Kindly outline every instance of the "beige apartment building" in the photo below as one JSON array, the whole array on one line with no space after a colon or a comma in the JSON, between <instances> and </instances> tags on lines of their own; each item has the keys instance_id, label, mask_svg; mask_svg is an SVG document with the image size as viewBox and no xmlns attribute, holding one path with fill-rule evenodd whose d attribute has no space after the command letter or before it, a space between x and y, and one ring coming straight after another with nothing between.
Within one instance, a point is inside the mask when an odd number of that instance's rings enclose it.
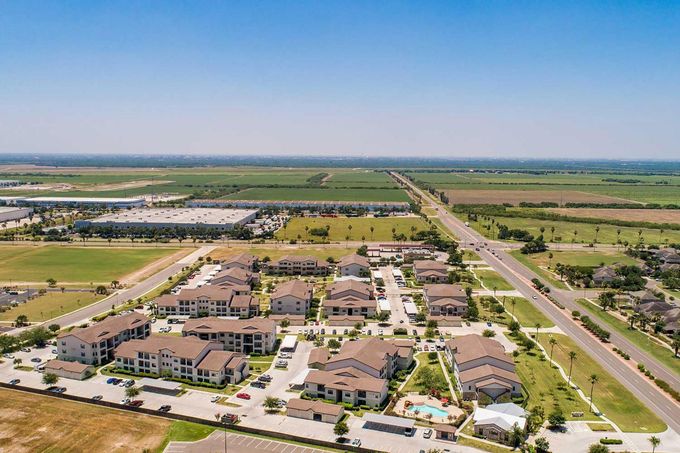
<instances>
[{"instance_id":1,"label":"beige apartment building","mask_svg":"<svg viewBox=\"0 0 680 453\"><path fill-rule=\"evenodd\" d=\"M153 335L143 340L131 340L120 345L115 351L116 367L134 373L142 373L187 380L218 385L235 384L239 382L249 374L248 361L244 354L228 351L224 351L221 343L202 340L194 337L178 337L159 335Z\"/></svg>"},{"instance_id":2,"label":"beige apartment building","mask_svg":"<svg viewBox=\"0 0 680 453\"><path fill-rule=\"evenodd\" d=\"M365 278L366 277L370 277L370 261L365 257L357 254L353 254L344 257L338 262L337 267L338 271L341 276L353 276Z\"/></svg>"},{"instance_id":3,"label":"beige apartment building","mask_svg":"<svg viewBox=\"0 0 680 453\"><path fill-rule=\"evenodd\" d=\"M220 264L222 270L237 268L248 271L253 272L256 270L259 262L259 258L254 255L246 253L242 253L221 260Z\"/></svg>"},{"instance_id":4,"label":"beige apartment building","mask_svg":"<svg viewBox=\"0 0 680 453\"><path fill-rule=\"evenodd\" d=\"M247 318L259 315L259 300L252 295L249 286L232 286L226 287L209 285L194 289L182 289L178 295L163 295L155 300L159 315L170 316L176 315L193 317L216 316L237 316L241 318Z\"/></svg>"},{"instance_id":5,"label":"beige apartment building","mask_svg":"<svg viewBox=\"0 0 680 453\"><path fill-rule=\"evenodd\" d=\"M270 309L273 314L278 314L305 315L310 308L314 292L314 288L312 284L299 280L290 280L276 286L272 292L271 297Z\"/></svg>"},{"instance_id":6,"label":"beige apartment building","mask_svg":"<svg viewBox=\"0 0 680 453\"><path fill-rule=\"evenodd\" d=\"M71 361L94 365L102 365L114 359L114 349L124 342L134 339L143 339L149 336L151 331L149 318L138 313L132 313L127 315L117 316L110 316L102 321L84 328L76 328L69 332L63 332L57 336L58 360Z\"/></svg>"},{"instance_id":7,"label":"beige apartment building","mask_svg":"<svg viewBox=\"0 0 680 453\"><path fill-rule=\"evenodd\" d=\"M418 283L448 283L448 265L445 263L433 260L418 260L413 262L414 275Z\"/></svg>"},{"instance_id":8,"label":"beige apartment building","mask_svg":"<svg viewBox=\"0 0 680 453\"><path fill-rule=\"evenodd\" d=\"M429 315L435 317L461 317L467 315L468 306L466 293L461 285L445 284L430 284L425 286L423 292L424 296L424 300L428 308Z\"/></svg>"},{"instance_id":9,"label":"beige apartment building","mask_svg":"<svg viewBox=\"0 0 680 453\"><path fill-rule=\"evenodd\" d=\"M245 354L267 354L273 351L276 343L276 323L272 320L262 318L244 319L224 319L209 317L208 318L190 319L183 325L182 336L194 336L204 340L221 342L224 350L239 352Z\"/></svg>"},{"instance_id":10,"label":"beige apartment building","mask_svg":"<svg viewBox=\"0 0 680 453\"><path fill-rule=\"evenodd\" d=\"M307 256L289 255L283 257L278 260L263 264L264 271L269 274L282 275L297 275L324 276L328 274L329 268L328 263L313 256Z\"/></svg>"}]
</instances>

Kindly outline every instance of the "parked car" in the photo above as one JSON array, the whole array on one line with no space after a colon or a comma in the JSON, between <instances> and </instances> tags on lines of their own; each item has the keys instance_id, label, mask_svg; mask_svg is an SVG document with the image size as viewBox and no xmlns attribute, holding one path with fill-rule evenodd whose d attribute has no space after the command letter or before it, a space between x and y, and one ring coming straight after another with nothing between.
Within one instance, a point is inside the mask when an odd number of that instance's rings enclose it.
<instances>
[{"instance_id":1,"label":"parked car","mask_svg":"<svg viewBox=\"0 0 680 453\"><path fill-rule=\"evenodd\" d=\"M486 323L487 327L492 327L492 323L490 322L488 322Z\"/></svg>"},{"instance_id":2,"label":"parked car","mask_svg":"<svg viewBox=\"0 0 680 453\"><path fill-rule=\"evenodd\" d=\"M19 350L22 352L28 353L31 352L31 349L26 347L22 348Z\"/></svg>"},{"instance_id":3,"label":"parked car","mask_svg":"<svg viewBox=\"0 0 680 453\"><path fill-rule=\"evenodd\" d=\"M277 360L275 364L276 367L285 368L288 366L288 362L285 360Z\"/></svg>"},{"instance_id":4,"label":"parked car","mask_svg":"<svg viewBox=\"0 0 680 453\"><path fill-rule=\"evenodd\" d=\"M355 447L360 447L361 445L361 440L357 438L356 438L352 440L351 445Z\"/></svg>"},{"instance_id":5,"label":"parked car","mask_svg":"<svg viewBox=\"0 0 680 453\"><path fill-rule=\"evenodd\" d=\"M51 353L56 355L57 353L58 355L58 350L56 349L52 349Z\"/></svg>"},{"instance_id":6,"label":"parked car","mask_svg":"<svg viewBox=\"0 0 680 453\"><path fill-rule=\"evenodd\" d=\"M104 398L103 397L102 395L96 395L92 397L92 400L95 401L100 401Z\"/></svg>"},{"instance_id":7,"label":"parked car","mask_svg":"<svg viewBox=\"0 0 680 453\"><path fill-rule=\"evenodd\" d=\"M3 354L3 356L6 360L7 359L13 360L15 358L12 354L7 353Z\"/></svg>"},{"instance_id":8,"label":"parked car","mask_svg":"<svg viewBox=\"0 0 680 453\"><path fill-rule=\"evenodd\" d=\"M237 393L236 397L242 399L246 400L250 400L251 398L251 397L248 393L242 392L241 393Z\"/></svg>"},{"instance_id":9,"label":"parked car","mask_svg":"<svg viewBox=\"0 0 680 453\"><path fill-rule=\"evenodd\" d=\"M118 385L123 380L118 378L112 377L108 379L107 379L106 383L109 384Z\"/></svg>"},{"instance_id":10,"label":"parked car","mask_svg":"<svg viewBox=\"0 0 680 453\"><path fill-rule=\"evenodd\" d=\"M258 378L259 381L267 382L271 382L272 378L271 376L267 374L262 374L264 375L260 375Z\"/></svg>"},{"instance_id":11,"label":"parked car","mask_svg":"<svg viewBox=\"0 0 680 453\"><path fill-rule=\"evenodd\" d=\"M160 412L170 412L171 410L171 406L169 405L162 405L159 409Z\"/></svg>"},{"instance_id":12,"label":"parked car","mask_svg":"<svg viewBox=\"0 0 680 453\"><path fill-rule=\"evenodd\" d=\"M129 406L136 407L141 407L143 404L143 400L133 400L128 403Z\"/></svg>"},{"instance_id":13,"label":"parked car","mask_svg":"<svg viewBox=\"0 0 680 453\"><path fill-rule=\"evenodd\" d=\"M54 386L51 386L46 389L46 390L53 393L63 393L67 390L66 389L65 387Z\"/></svg>"},{"instance_id":14,"label":"parked car","mask_svg":"<svg viewBox=\"0 0 680 453\"><path fill-rule=\"evenodd\" d=\"M22 381L19 379L13 379L9 381L9 384L12 385L17 385Z\"/></svg>"},{"instance_id":15,"label":"parked car","mask_svg":"<svg viewBox=\"0 0 680 453\"><path fill-rule=\"evenodd\" d=\"M125 405L129 404L131 400L129 400L131 399L126 397L121 400L121 404Z\"/></svg>"},{"instance_id":16,"label":"parked car","mask_svg":"<svg viewBox=\"0 0 680 453\"><path fill-rule=\"evenodd\" d=\"M432 429L429 428L424 430L423 435L424 438L429 439L432 435L433 432Z\"/></svg>"},{"instance_id":17,"label":"parked car","mask_svg":"<svg viewBox=\"0 0 680 453\"><path fill-rule=\"evenodd\" d=\"M266 384L264 382L260 381L252 381L250 384L251 387L263 389L266 388Z\"/></svg>"},{"instance_id":18,"label":"parked car","mask_svg":"<svg viewBox=\"0 0 680 453\"><path fill-rule=\"evenodd\" d=\"M31 362L38 363L42 362L41 361L41 359L37 357L33 357L32 359L31 357Z\"/></svg>"},{"instance_id":19,"label":"parked car","mask_svg":"<svg viewBox=\"0 0 680 453\"><path fill-rule=\"evenodd\" d=\"M418 333L416 329L412 329L412 335L418 335Z\"/></svg>"},{"instance_id":20,"label":"parked car","mask_svg":"<svg viewBox=\"0 0 680 453\"><path fill-rule=\"evenodd\" d=\"M210 401L213 403L219 402L222 397L220 396L214 396L212 397L211 397Z\"/></svg>"}]
</instances>

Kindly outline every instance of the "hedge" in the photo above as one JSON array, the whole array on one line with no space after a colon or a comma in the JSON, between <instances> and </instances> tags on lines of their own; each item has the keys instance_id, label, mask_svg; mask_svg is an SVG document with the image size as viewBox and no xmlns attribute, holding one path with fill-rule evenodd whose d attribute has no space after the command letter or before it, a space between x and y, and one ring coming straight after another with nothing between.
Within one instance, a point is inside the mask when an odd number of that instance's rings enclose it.
<instances>
[{"instance_id":1,"label":"hedge","mask_svg":"<svg viewBox=\"0 0 680 453\"><path fill-rule=\"evenodd\" d=\"M596 323L590 319L587 315L583 315L580 319L584 326L602 341L607 342L610 336L610 332L606 330L601 327Z\"/></svg>"}]
</instances>

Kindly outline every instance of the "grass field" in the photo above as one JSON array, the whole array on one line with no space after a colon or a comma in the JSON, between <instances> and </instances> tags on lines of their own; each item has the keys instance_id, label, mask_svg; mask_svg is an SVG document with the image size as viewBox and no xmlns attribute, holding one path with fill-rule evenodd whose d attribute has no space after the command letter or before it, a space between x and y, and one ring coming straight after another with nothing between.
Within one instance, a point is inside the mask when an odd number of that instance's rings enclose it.
<instances>
[{"instance_id":1,"label":"grass field","mask_svg":"<svg viewBox=\"0 0 680 453\"><path fill-rule=\"evenodd\" d=\"M305 229L322 228L330 227L328 241L344 241L349 234L350 240L359 241L363 239L367 241L393 241L392 228L396 229L396 234L404 233L409 238L412 233L411 227L415 227L417 231L429 230L429 226L421 217L386 217L378 218L366 217L344 218L307 218L295 217L290 220L285 228L280 229L275 236L278 240L289 239L295 239L299 236L304 241L311 240L320 243L325 238L309 234ZM372 226L374 230L372 234L370 230ZM349 225L353 226L350 232Z\"/></svg>"},{"instance_id":2,"label":"grass field","mask_svg":"<svg viewBox=\"0 0 680 453\"><path fill-rule=\"evenodd\" d=\"M530 396L525 408L530 409L536 405L543 407L546 418L555 408L560 408L567 419L573 419L570 412L583 412L587 416L577 418L583 420L599 420L594 414L588 412L588 406L577 394L574 390L568 387L557 370L550 366L548 360L542 360L540 351L535 350L528 352L521 352L514 360L516 367L516 372ZM512 336L507 336L512 340Z\"/></svg>"},{"instance_id":3,"label":"grass field","mask_svg":"<svg viewBox=\"0 0 680 453\"><path fill-rule=\"evenodd\" d=\"M544 220L514 217L495 217L496 222L507 226L511 229L525 229L535 236L541 235L540 227L544 228L544 237L546 241L571 244L573 240L577 244L585 244L592 243L595 239L597 225L588 223ZM597 233L597 242L603 244L616 244L618 239L635 245L641 237L646 244L662 244L668 241L672 243L680 241L680 231L674 230L664 230L662 234L660 229L621 227L613 225L601 224ZM490 238L493 234L482 226L487 223L470 221L470 226L480 233ZM467 215L458 213L458 217L465 221L469 221ZM554 235L551 231L551 226L555 228ZM637 234L641 231L642 235ZM620 230L620 234L616 233Z\"/></svg>"},{"instance_id":4,"label":"grass field","mask_svg":"<svg viewBox=\"0 0 680 453\"><path fill-rule=\"evenodd\" d=\"M25 452L91 452L95 451L118 452L130 452L133 445L136 451L158 451L165 440L173 423L169 420L68 401L21 392L1 389L0 394L0 450L20 453Z\"/></svg>"},{"instance_id":5,"label":"grass field","mask_svg":"<svg viewBox=\"0 0 680 453\"><path fill-rule=\"evenodd\" d=\"M205 438L212 433L216 429L213 427L189 422L181 421L173 421L168 429L160 446L156 450L157 453L162 453L169 442L173 441L182 442L194 442Z\"/></svg>"},{"instance_id":6,"label":"grass field","mask_svg":"<svg viewBox=\"0 0 680 453\"><path fill-rule=\"evenodd\" d=\"M398 189L350 189L310 188L251 188L225 196L223 199L242 200L298 201L300 200L311 201L355 201L378 202L409 202L410 199L404 190Z\"/></svg>"},{"instance_id":7,"label":"grass field","mask_svg":"<svg viewBox=\"0 0 680 453\"><path fill-rule=\"evenodd\" d=\"M496 289L498 291L509 291L515 288L509 283L499 274L495 271L491 270L475 270L475 273L477 276L483 283L486 288L490 290Z\"/></svg>"},{"instance_id":8,"label":"grass field","mask_svg":"<svg viewBox=\"0 0 680 453\"><path fill-rule=\"evenodd\" d=\"M554 323L541 312L533 303L526 299L521 297L515 297L506 299L505 306L508 311L514 314L520 324L525 327L533 327L539 322L543 328L547 328L554 327ZM515 303L513 308L512 303L513 299Z\"/></svg>"},{"instance_id":9,"label":"grass field","mask_svg":"<svg viewBox=\"0 0 680 453\"><path fill-rule=\"evenodd\" d=\"M629 324L616 318L609 313L603 311L599 308L594 306L589 302L583 299L576 300L587 311L624 336L630 341L665 365L676 374L680 376L680 358L676 357L672 350L658 343L661 340L655 340L636 329L634 330L629 329Z\"/></svg>"},{"instance_id":10,"label":"grass field","mask_svg":"<svg viewBox=\"0 0 680 453\"><path fill-rule=\"evenodd\" d=\"M595 373L599 379L594 392L594 402L604 415L619 426L623 431L653 433L664 431L668 427L655 414L642 403L624 386L609 374L607 370L589 356L574 343L572 339L565 335L559 334L552 334L558 342L554 349L554 358L565 370L569 369L568 351L575 351L578 355L574 363L572 380L587 394L590 390L590 376ZM539 335L539 341L545 348L550 349L547 335Z\"/></svg>"},{"instance_id":11,"label":"grass field","mask_svg":"<svg viewBox=\"0 0 680 453\"><path fill-rule=\"evenodd\" d=\"M209 254L214 259L222 259L246 252L262 258L269 256L273 261L287 255L311 255L323 260L329 257L333 257L336 261L345 256L356 252L356 248L334 247L303 247L288 246L279 248L262 248L254 247L250 248L240 247L219 247Z\"/></svg>"},{"instance_id":12,"label":"grass field","mask_svg":"<svg viewBox=\"0 0 680 453\"><path fill-rule=\"evenodd\" d=\"M540 267L531 259L531 255L526 255L522 254L519 250L515 250L510 252L511 255L521 263L530 269L545 283L549 283L555 287L561 289L568 289L565 283L561 281L552 274L545 269Z\"/></svg>"},{"instance_id":13,"label":"grass field","mask_svg":"<svg viewBox=\"0 0 680 453\"><path fill-rule=\"evenodd\" d=\"M417 392L424 390L421 385L416 383L416 378L418 371L422 368L431 368L435 374L441 377L442 382L446 383L444 373L438 360L429 361L427 352L420 352L414 356L418 361L418 365L414 370L410 377L401 391L405 393L412 392ZM449 389L441 392L441 397L451 397Z\"/></svg>"},{"instance_id":14,"label":"grass field","mask_svg":"<svg viewBox=\"0 0 680 453\"><path fill-rule=\"evenodd\" d=\"M0 321L13 321L20 315L27 315L29 322L45 321L73 311L91 304L100 300L105 296L95 294L94 292L57 292L51 291L46 294L38 297L7 311L0 313Z\"/></svg>"},{"instance_id":15,"label":"grass field","mask_svg":"<svg viewBox=\"0 0 680 453\"><path fill-rule=\"evenodd\" d=\"M593 208L550 208L549 211L562 215L575 217L579 217L601 219L610 219L628 221L677 224L680 224L680 211L667 209L615 209Z\"/></svg>"},{"instance_id":16,"label":"grass field","mask_svg":"<svg viewBox=\"0 0 680 453\"><path fill-rule=\"evenodd\" d=\"M558 203L560 205L567 203L598 203L602 204L611 203L629 203L633 201L600 194L587 193L576 190L499 190L457 189L449 189L444 191L449 198L451 204L498 204L509 203L516 206L523 202L537 203L544 202Z\"/></svg>"},{"instance_id":17,"label":"grass field","mask_svg":"<svg viewBox=\"0 0 680 453\"><path fill-rule=\"evenodd\" d=\"M336 188L347 187L391 188L397 188L398 186L394 180L387 174L383 172L377 172L369 170L348 172L340 172L336 170L330 170L330 176L323 185Z\"/></svg>"},{"instance_id":18,"label":"grass field","mask_svg":"<svg viewBox=\"0 0 680 453\"><path fill-rule=\"evenodd\" d=\"M558 263L569 265L576 265L592 267L598 267L602 265L610 265L619 264L632 265L638 262L624 253L610 250L590 251L586 250L578 251L563 251L555 250L555 251L539 253L528 256L537 266L546 267L550 264L554 267ZM549 253L553 254L552 260L549 259Z\"/></svg>"},{"instance_id":19,"label":"grass field","mask_svg":"<svg viewBox=\"0 0 680 453\"><path fill-rule=\"evenodd\" d=\"M0 268L0 282L34 282L42 284L49 278L56 279L57 285L73 283L85 285L101 283L109 283L135 271L178 250L174 248L112 248L45 246L34 247L14 246L1 246L0 251L0 260L3 264Z\"/></svg>"}]
</instances>

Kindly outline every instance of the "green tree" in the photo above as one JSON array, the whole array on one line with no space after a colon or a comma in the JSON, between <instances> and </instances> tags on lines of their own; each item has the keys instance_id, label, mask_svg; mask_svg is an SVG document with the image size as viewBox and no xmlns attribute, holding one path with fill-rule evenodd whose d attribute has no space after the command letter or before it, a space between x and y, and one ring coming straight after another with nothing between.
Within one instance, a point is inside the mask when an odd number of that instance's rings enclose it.
<instances>
[{"instance_id":1,"label":"green tree","mask_svg":"<svg viewBox=\"0 0 680 453\"><path fill-rule=\"evenodd\" d=\"M22 314L18 316L17 317L15 321L15 326L18 327L22 327L28 324L28 318L26 315Z\"/></svg>"},{"instance_id":2,"label":"green tree","mask_svg":"<svg viewBox=\"0 0 680 453\"><path fill-rule=\"evenodd\" d=\"M554 346L557 344L557 340L553 337L551 336L549 339L549 343L551 347L550 352L550 361L552 362Z\"/></svg>"},{"instance_id":3,"label":"green tree","mask_svg":"<svg viewBox=\"0 0 680 453\"><path fill-rule=\"evenodd\" d=\"M590 379L589 378L591 385L590 396L590 400L589 411L593 410L592 409L593 399L593 393L595 384L600 380L596 374L591 374Z\"/></svg>"},{"instance_id":4,"label":"green tree","mask_svg":"<svg viewBox=\"0 0 680 453\"><path fill-rule=\"evenodd\" d=\"M45 385L50 386L54 385L59 381L59 377L55 374L51 373L44 373L42 379L42 383Z\"/></svg>"},{"instance_id":5,"label":"green tree","mask_svg":"<svg viewBox=\"0 0 680 453\"><path fill-rule=\"evenodd\" d=\"M328 347L332 350L336 350L340 348L341 347L341 343L336 339L335 338L331 338L328 342Z\"/></svg>"},{"instance_id":6,"label":"green tree","mask_svg":"<svg viewBox=\"0 0 680 453\"><path fill-rule=\"evenodd\" d=\"M263 404L266 410L269 411L273 411L278 410L279 406L279 399L275 397L270 396L266 396L264 401Z\"/></svg>"},{"instance_id":7,"label":"green tree","mask_svg":"<svg viewBox=\"0 0 680 453\"><path fill-rule=\"evenodd\" d=\"M567 422L564 415L560 409L557 409L550 413L548 419L549 427L554 428L558 428L562 426Z\"/></svg>"},{"instance_id":8,"label":"green tree","mask_svg":"<svg viewBox=\"0 0 680 453\"><path fill-rule=\"evenodd\" d=\"M548 440L544 437L539 437L535 439L535 446L537 453L549 453L550 449L550 446Z\"/></svg>"},{"instance_id":9,"label":"green tree","mask_svg":"<svg viewBox=\"0 0 680 453\"><path fill-rule=\"evenodd\" d=\"M659 446L661 442L660 438L659 438L655 436L652 436L648 439L652 446L652 453L655 453L655 449Z\"/></svg>"},{"instance_id":10,"label":"green tree","mask_svg":"<svg viewBox=\"0 0 680 453\"><path fill-rule=\"evenodd\" d=\"M125 393L126 397L129 398L133 398L137 396L141 393L141 391L138 387L134 386L126 388Z\"/></svg>"},{"instance_id":11,"label":"green tree","mask_svg":"<svg viewBox=\"0 0 680 453\"><path fill-rule=\"evenodd\" d=\"M510 444L515 448L516 448L523 444L525 437L525 431L516 424L515 424L509 434Z\"/></svg>"},{"instance_id":12,"label":"green tree","mask_svg":"<svg viewBox=\"0 0 680 453\"><path fill-rule=\"evenodd\" d=\"M284 319L280 321L280 326L282 330L283 330L287 329L290 325L290 321L288 319Z\"/></svg>"},{"instance_id":13,"label":"green tree","mask_svg":"<svg viewBox=\"0 0 680 453\"><path fill-rule=\"evenodd\" d=\"M674 350L674 355L677 356L680 349L680 333L675 333L672 338L672 342L671 346Z\"/></svg>"},{"instance_id":14,"label":"green tree","mask_svg":"<svg viewBox=\"0 0 680 453\"><path fill-rule=\"evenodd\" d=\"M49 287L55 287L57 283L57 281L53 278L48 278L46 281Z\"/></svg>"},{"instance_id":15,"label":"green tree","mask_svg":"<svg viewBox=\"0 0 680 453\"><path fill-rule=\"evenodd\" d=\"M336 423L333 429L334 434L339 437L342 437L349 432L349 428L346 422L342 421L338 421L340 422Z\"/></svg>"},{"instance_id":16,"label":"green tree","mask_svg":"<svg viewBox=\"0 0 680 453\"><path fill-rule=\"evenodd\" d=\"M588 449L588 453L608 453L610 452L609 448L605 445L599 444L600 443L596 444L591 444Z\"/></svg>"}]
</instances>

